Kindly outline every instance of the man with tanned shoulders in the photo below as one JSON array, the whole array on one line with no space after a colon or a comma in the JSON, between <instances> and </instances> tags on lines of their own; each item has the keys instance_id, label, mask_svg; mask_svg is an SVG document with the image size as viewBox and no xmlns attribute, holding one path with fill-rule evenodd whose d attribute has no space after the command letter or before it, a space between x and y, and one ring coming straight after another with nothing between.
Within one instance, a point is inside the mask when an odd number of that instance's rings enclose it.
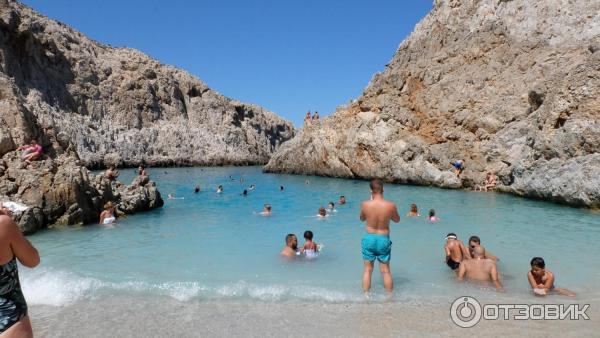
<instances>
[{"instance_id":1,"label":"man with tanned shoulders","mask_svg":"<svg viewBox=\"0 0 600 338\"><path fill-rule=\"evenodd\" d=\"M458 280L462 282L465 278L471 281L485 283L492 282L497 290L502 290L502 286L499 280L499 276L495 261L485 257L485 251L483 247L478 246L473 249L473 258L462 262L459 267L458 272Z\"/></svg>"},{"instance_id":2,"label":"man with tanned shoulders","mask_svg":"<svg viewBox=\"0 0 600 338\"><path fill-rule=\"evenodd\" d=\"M365 293L369 292L371 285L371 278L374 267L375 258L379 261L380 270L385 288L388 293L391 293L393 289L393 282L391 274L389 262L391 257L391 247L392 243L389 238L390 231L389 226L390 219L398 224L400 220L396 205L392 202L385 200L383 196L383 184L378 180L372 180L370 184L371 196L371 200L365 201L361 204L360 221L366 221L366 229L367 233L363 238L361 242L361 249L364 262L364 270L362 284Z\"/></svg>"},{"instance_id":3,"label":"man with tanned shoulders","mask_svg":"<svg viewBox=\"0 0 600 338\"><path fill-rule=\"evenodd\" d=\"M449 233L446 237L446 243L444 248L446 255L445 262L452 270L457 271L462 261L470 258L470 254L468 250L464 245L462 241L458 240L457 235L453 233Z\"/></svg>"},{"instance_id":4,"label":"man with tanned shoulders","mask_svg":"<svg viewBox=\"0 0 600 338\"><path fill-rule=\"evenodd\" d=\"M286 245L282 250L280 253L281 256L291 259L296 257L296 254L298 250L297 244L298 245L297 237L293 234L287 234L285 238Z\"/></svg>"}]
</instances>

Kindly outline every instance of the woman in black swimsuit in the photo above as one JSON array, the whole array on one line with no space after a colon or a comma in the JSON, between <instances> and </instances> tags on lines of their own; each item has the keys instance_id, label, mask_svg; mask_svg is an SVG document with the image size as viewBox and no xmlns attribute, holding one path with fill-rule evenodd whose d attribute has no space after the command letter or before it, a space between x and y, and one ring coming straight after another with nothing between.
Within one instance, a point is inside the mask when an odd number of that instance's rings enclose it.
<instances>
[{"instance_id":1,"label":"woman in black swimsuit","mask_svg":"<svg viewBox=\"0 0 600 338\"><path fill-rule=\"evenodd\" d=\"M31 325L27 312L27 305L20 286L16 260L18 259L21 264L27 267L34 267L38 265L40 260L37 250L31 244L22 234L12 219L10 211L4 208L0 205L0 334L3 337L33 337Z\"/></svg>"}]
</instances>

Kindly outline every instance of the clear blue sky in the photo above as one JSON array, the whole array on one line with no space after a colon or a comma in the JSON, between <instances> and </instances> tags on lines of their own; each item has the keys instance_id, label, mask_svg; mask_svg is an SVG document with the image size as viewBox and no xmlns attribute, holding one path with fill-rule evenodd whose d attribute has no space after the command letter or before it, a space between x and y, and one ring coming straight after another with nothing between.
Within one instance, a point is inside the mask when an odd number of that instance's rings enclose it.
<instances>
[{"instance_id":1,"label":"clear blue sky","mask_svg":"<svg viewBox=\"0 0 600 338\"><path fill-rule=\"evenodd\" d=\"M318 110L322 116L330 114L338 106L358 97L374 73L382 70L391 59L401 41L410 34L416 24L431 8L433 0L402 1L398 0L236 0L172 0L166 1L160 0L23 0L22 2L49 17L60 21L105 44L136 48L160 61L186 70L226 96L247 102L256 103L292 121L298 126L307 110Z\"/></svg>"}]
</instances>

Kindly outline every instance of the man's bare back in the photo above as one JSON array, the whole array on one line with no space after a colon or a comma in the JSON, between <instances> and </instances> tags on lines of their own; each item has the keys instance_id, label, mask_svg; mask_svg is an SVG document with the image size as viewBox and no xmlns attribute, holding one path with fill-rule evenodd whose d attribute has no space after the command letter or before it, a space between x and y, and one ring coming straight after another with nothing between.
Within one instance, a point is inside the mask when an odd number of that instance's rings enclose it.
<instances>
[{"instance_id":1,"label":"man's bare back","mask_svg":"<svg viewBox=\"0 0 600 338\"><path fill-rule=\"evenodd\" d=\"M366 221L366 229L367 233L387 235L390 231L389 226L390 219L397 223L400 221L400 217L398 213L396 205L392 202L385 200L382 195L376 195L373 199L362 203L360 217L361 221Z\"/></svg>"},{"instance_id":2,"label":"man's bare back","mask_svg":"<svg viewBox=\"0 0 600 338\"><path fill-rule=\"evenodd\" d=\"M458 274L458 279L462 281L466 278L471 281L480 282L492 282L497 289L501 289L502 287L499 281L499 276L496 264L493 260L484 258L484 249L480 247L474 249L475 258L471 259L465 260L460 264Z\"/></svg>"}]
</instances>

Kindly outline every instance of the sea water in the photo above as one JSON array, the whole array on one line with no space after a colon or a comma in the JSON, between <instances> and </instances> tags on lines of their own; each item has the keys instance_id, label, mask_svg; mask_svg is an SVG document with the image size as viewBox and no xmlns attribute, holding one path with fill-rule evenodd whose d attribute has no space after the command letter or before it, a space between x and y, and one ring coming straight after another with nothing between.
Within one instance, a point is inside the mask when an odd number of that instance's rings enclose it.
<instances>
[{"instance_id":1,"label":"sea water","mask_svg":"<svg viewBox=\"0 0 600 338\"><path fill-rule=\"evenodd\" d=\"M361 289L363 263L360 251L360 241L365 232L364 225L359 219L360 203L371 196L367 181L288 175L263 174L260 167L221 167L217 168L150 168L149 173L166 200L163 208L122 218L112 227L93 225L45 230L29 237L41 254L41 264L35 269L20 268L24 292L28 302L34 305L67 306L81 302L99 302L116 297L168 298L184 303L196 300L277 302L286 301L329 303L366 301ZM453 231L466 244L469 236L478 235L486 249L500 259L498 266L505 289L501 299L536 300L530 294L526 276L531 258L540 255L546 260L547 268L555 273L556 285L578 292L580 299L598 299L600 280L600 215L592 211L500 194L385 184L385 197L396 203L401 215L400 223L391 225L392 254L391 267L395 286L392 302L410 302L418 304L451 299L466 294L497 294L479 286L457 283L454 274L444 263L444 236ZM312 230L315 241L324 246L318 258L288 261L279 256L287 233L297 234L301 247L305 230ZM370 302L385 299L377 265L373 275L373 291ZM335 202L335 211L323 219L316 217L318 208ZM422 216L414 218L405 217L411 203L416 203ZM122 170L120 180L128 184L134 177L134 170ZM263 217L258 214L266 202L272 205L272 217ZM439 222L428 222L425 217L429 209L435 209ZM346 195L347 204L338 206L339 195ZM216 194L216 185L223 185L225 191ZM196 185L201 187L200 193L193 193ZM177 199L167 199L167 194L173 194ZM244 189L248 190L247 197L241 194Z\"/></svg>"}]
</instances>

